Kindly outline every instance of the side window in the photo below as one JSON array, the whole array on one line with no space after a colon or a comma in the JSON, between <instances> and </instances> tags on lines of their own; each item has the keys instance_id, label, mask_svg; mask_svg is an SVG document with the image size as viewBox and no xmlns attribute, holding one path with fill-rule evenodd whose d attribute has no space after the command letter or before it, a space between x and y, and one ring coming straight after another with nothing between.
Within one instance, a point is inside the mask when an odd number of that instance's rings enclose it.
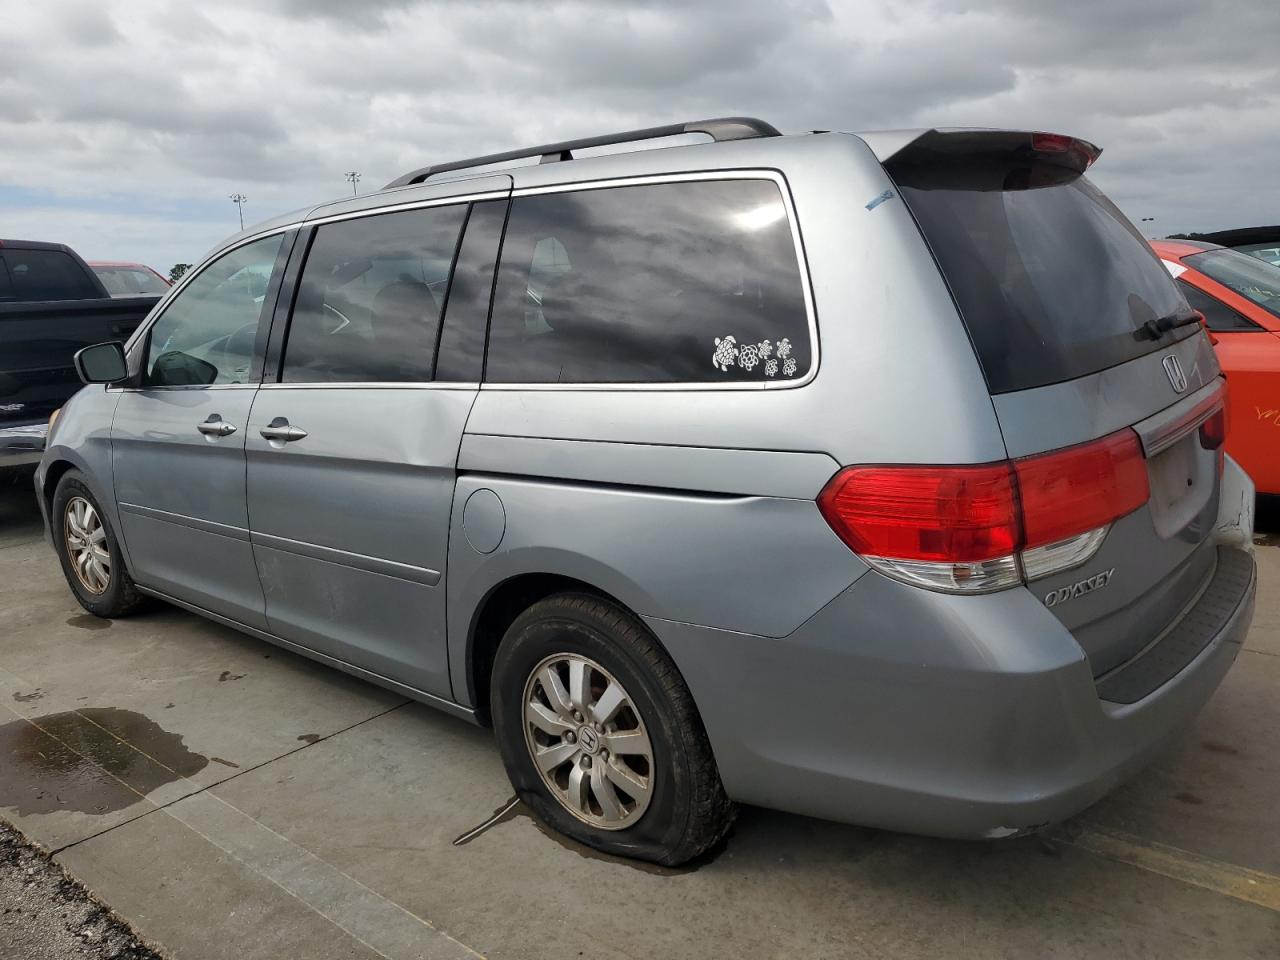
<instances>
[{"instance_id":1,"label":"side window","mask_svg":"<svg viewBox=\"0 0 1280 960\"><path fill-rule=\"evenodd\" d=\"M772 180L724 180L618 187L530 196L514 199L503 246L490 330L486 381L517 383L638 383L787 381L804 376L811 364L808 318L792 230L779 188Z\"/></svg>"},{"instance_id":2,"label":"side window","mask_svg":"<svg viewBox=\"0 0 1280 960\"><path fill-rule=\"evenodd\" d=\"M280 233L239 247L205 267L168 305L150 330L144 373L145 386L182 386L249 382L255 345L269 285L284 235Z\"/></svg>"},{"instance_id":3,"label":"side window","mask_svg":"<svg viewBox=\"0 0 1280 960\"><path fill-rule=\"evenodd\" d=\"M439 381L476 383L481 379L490 302L500 243L509 201L503 199L477 202L471 208L451 281L436 365L435 379Z\"/></svg>"},{"instance_id":4,"label":"side window","mask_svg":"<svg viewBox=\"0 0 1280 960\"><path fill-rule=\"evenodd\" d=\"M1180 278L1178 284L1191 307L1201 312L1206 317L1206 324L1211 331L1220 332L1246 332L1263 330L1263 328L1227 305Z\"/></svg>"},{"instance_id":5,"label":"side window","mask_svg":"<svg viewBox=\"0 0 1280 960\"><path fill-rule=\"evenodd\" d=\"M318 226L302 271L283 354L282 380L286 382L430 382L451 266L465 213L464 204L375 215Z\"/></svg>"}]
</instances>

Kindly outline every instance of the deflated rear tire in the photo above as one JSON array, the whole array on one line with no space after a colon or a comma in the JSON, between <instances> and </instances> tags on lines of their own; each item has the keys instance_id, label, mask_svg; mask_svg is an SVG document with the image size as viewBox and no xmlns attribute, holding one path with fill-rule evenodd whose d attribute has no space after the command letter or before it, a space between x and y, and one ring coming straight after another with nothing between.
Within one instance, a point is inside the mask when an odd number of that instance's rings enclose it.
<instances>
[{"instance_id":1,"label":"deflated rear tire","mask_svg":"<svg viewBox=\"0 0 1280 960\"><path fill-rule=\"evenodd\" d=\"M699 855L718 842L732 824L734 809L723 790L703 725L673 662L643 625L612 603L588 594L562 594L540 601L521 614L507 631L498 651L492 675L491 702L495 730L506 769L519 797L545 822L571 838L604 852L675 866Z\"/></svg>"},{"instance_id":2,"label":"deflated rear tire","mask_svg":"<svg viewBox=\"0 0 1280 960\"><path fill-rule=\"evenodd\" d=\"M59 479L50 508L50 519L54 542L66 580L77 600L84 609L100 617L108 618L124 616L140 608L145 602L128 573L114 530L78 470L70 470Z\"/></svg>"}]
</instances>

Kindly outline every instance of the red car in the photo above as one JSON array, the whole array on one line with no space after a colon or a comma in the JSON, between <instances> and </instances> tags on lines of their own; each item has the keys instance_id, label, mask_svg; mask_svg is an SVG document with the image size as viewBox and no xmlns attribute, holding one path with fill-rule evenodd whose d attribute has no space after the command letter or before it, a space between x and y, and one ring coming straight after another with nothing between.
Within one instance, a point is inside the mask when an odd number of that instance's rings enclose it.
<instances>
[{"instance_id":1,"label":"red car","mask_svg":"<svg viewBox=\"0 0 1280 960\"><path fill-rule=\"evenodd\" d=\"M161 295L167 292L171 285L170 281L148 266L140 263L108 261L90 261L88 265L100 279L112 297L127 297L149 295Z\"/></svg>"},{"instance_id":2,"label":"red car","mask_svg":"<svg viewBox=\"0 0 1280 960\"><path fill-rule=\"evenodd\" d=\"M1203 314L1229 385L1227 451L1253 479L1259 493L1280 494L1280 268L1264 260L1211 243L1186 240L1155 240L1150 243L1179 285L1191 306Z\"/></svg>"}]
</instances>

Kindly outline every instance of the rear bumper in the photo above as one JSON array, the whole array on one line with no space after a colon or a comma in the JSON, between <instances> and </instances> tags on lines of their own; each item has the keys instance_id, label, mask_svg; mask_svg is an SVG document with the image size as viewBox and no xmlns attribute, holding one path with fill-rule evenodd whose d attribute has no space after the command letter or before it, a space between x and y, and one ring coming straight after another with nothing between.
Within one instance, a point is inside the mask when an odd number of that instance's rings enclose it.
<instances>
[{"instance_id":1,"label":"rear bumper","mask_svg":"<svg viewBox=\"0 0 1280 960\"><path fill-rule=\"evenodd\" d=\"M1216 689L1237 655L1252 617L1256 579L1251 555L1224 547L1233 563L1219 566L1215 581L1234 571L1235 583L1208 589L1184 619L1214 625L1185 666L1149 694L1127 705L1103 701L1082 650L1060 623L1025 588L975 598L930 594L869 573L785 640L773 640L651 620L681 669L699 706L730 797L746 802L813 816L921 834L969 838L1005 836L1068 818L1102 797L1139 769L1174 733L1191 721Z\"/></svg>"},{"instance_id":2,"label":"rear bumper","mask_svg":"<svg viewBox=\"0 0 1280 960\"><path fill-rule=\"evenodd\" d=\"M23 466L38 463L44 451L48 432L47 423L41 423L0 426L0 468Z\"/></svg>"}]
</instances>

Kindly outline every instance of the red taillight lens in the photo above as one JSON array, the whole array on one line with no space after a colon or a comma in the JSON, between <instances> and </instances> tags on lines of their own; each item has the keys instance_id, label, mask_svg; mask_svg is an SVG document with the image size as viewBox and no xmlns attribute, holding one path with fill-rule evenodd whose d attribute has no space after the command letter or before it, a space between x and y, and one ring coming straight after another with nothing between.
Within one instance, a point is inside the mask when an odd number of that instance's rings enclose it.
<instances>
[{"instance_id":1,"label":"red taillight lens","mask_svg":"<svg viewBox=\"0 0 1280 960\"><path fill-rule=\"evenodd\" d=\"M1218 410L1199 427L1200 444L1206 450L1217 450L1225 443L1227 431L1227 417L1225 408Z\"/></svg>"},{"instance_id":2,"label":"red taillight lens","mask_svg":"<svg viewBox=\"0 0 1280 960\"><path fill-rule=\"evenodd\" d=\"M1034 547L1063 540L1100 527L1131 512L1146 503L1149 496L1148 473L1139 438L1132 430L1126 429L1098 440L1046 454L1015 461L1025 535L1025 547Z\"/></svg>"},{"instance_id":3,"label":"red taillight lens","mask_svg":"<svg viewBox=\"0 0 1280 960\"><path fill-rule=\"evenodd\" d=\"M1230 427L1229 404L1229 382L1223 379L1221 390L1221 407L1207 420L1199 428L1200 443L1204 449L1220 451L1219 461L1220 473L1222 465L1222 448L1225 444Z\"/></svg>"},{"instance_id":4,"label":"red taillight lens","mask_svg":"<svg viewBox=\"0 0 1280 960\"><path fill-rule=\"evenodd\" d=\"M1041 153L1069 154L1078 164L1082 172L1097 160L1101 152L1100 148L1090 142L1066 135L1043 132L1035 132L1030 135L1031 146L1034 151Z\"/></svg>"},{"instance_id":5,"label":"red taillight lens","mask_svg":"<svg viewBox=\"0 0 1280 960\"><path fill-rule=\"evenodd\" d=\"M843 541L859 554L899 559L961 563L981 561L1009 555L1017 550L1020 537L1013 474L1008 462L990 465L943 467L882 466L852 467L839 472L827 485L816 500L822 514Z\"/></svg>"},{"instance_id":6,"label":"red taillight lens","mask_svg":"<svg viewBox=\"0 0 1280 960\"><path fill-rule=\"evenodd\" d=\"M951 592L973 592L1004 588L1085 561L1101 544L1106 525L1142 506L1149 497L1147 466L1138 436L1129 428L1096 441L1016 461L972 466L855 466L839 471L817 498L818 507L839 538L883 572L905 581Z\"/></svg>"},{"instance_id":7,"label":"red taillight lens","mask_svg":"<svg viewBox=\"0 0 1280 960\"><path fill-rule=\"evenodd\" d=\"M1073 138L1069 136L1058 134L1039 132L1031 135L1032 148L1039 152L1046 152L1065 153L1073 146Z\"/></svg>"}]
</instances>

